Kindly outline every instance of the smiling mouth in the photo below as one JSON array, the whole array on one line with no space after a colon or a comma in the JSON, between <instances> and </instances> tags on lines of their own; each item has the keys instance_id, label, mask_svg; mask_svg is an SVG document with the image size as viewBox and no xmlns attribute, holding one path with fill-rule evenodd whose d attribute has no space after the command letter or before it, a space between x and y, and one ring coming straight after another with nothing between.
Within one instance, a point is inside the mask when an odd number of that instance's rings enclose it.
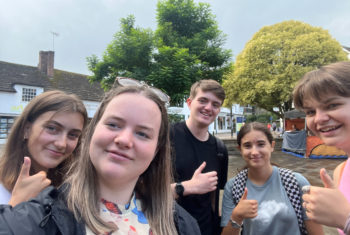
<instances>
[{"instance_id":1,"label":"smiling mouth","mask_svg":"<svg viewBox=\"0 0 350 235\"><path fill-rule=\"evenodd\" d=\"M122 153L115 151L108 151L107 149L107 153L111 154L113 158L118 159L125 159L132 160L130 157Z\"/></svg>"},{"instance_id":2,"label":"smiling mouth","mask_svg":"<svg viewBox=\"0 0 350 235\"><path fill-rule=\"evenodd\" d=\"M329 132L340 128L342 126L340 125L338 126L328 127L324 128L320 128L319 131L323 133Z\"/></svg>"},{"instance_id":3,"label":"smiling mouth","mask_svg":"<svg viewBox=\"0 0 350 235\"><path fill-rule=\"evenodd\" d=\"M56 155L64 155L64 152L61 152L50 149L47 149L47 150Z\"/></svg>"},{"instance_id":4,"label":"smiling mouth","mask_svg":"<svg viewBox=\"0 0 350 235\"><path fill-rule=\"evenodd\" d=\"M201 114L207 117L211 116L207 113L205 113L201 112Z\"/></svg>"}]
</instances>

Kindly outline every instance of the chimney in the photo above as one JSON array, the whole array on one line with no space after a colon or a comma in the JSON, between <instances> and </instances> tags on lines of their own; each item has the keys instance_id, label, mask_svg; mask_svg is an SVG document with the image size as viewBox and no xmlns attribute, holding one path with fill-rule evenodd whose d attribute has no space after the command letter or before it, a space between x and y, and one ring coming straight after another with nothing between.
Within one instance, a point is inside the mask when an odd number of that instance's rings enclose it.
<instances>
[{"instance_id":1,"label":"chimney","mask_svg":"<svg viewBox=\"0 0 350 235\"><path fill-rule=\"evenodd\" d=\"M39 71L40 71L45 74L50 78L53 78L54 74L54 51L40 51L39 54L39 62L38 67Z\"/></svg>"}]
</instances>

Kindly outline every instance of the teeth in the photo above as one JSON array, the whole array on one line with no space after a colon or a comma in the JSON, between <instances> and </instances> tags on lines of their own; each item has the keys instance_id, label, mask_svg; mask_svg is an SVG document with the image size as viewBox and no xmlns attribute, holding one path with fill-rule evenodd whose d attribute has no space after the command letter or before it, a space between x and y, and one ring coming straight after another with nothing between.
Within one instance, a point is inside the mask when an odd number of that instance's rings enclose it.
<instances>
[{"instance_id":1,"label":"teeth","mask_svg":"<svg viewBox=\"0 0 350 235\"><path fill-rule=\"evenodd\" d=\"M337 128L335 127L327 127L329 128L320 129L321 132L325 132L334 130Z\"/></svg>"}]
</instances>

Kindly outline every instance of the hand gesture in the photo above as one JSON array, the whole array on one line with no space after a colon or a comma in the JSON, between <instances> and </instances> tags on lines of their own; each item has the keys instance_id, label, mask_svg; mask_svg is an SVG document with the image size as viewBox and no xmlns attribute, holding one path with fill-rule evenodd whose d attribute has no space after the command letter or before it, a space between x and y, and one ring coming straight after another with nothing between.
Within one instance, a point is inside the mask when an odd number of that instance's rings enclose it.
<instances>
[{"instance_id":1,"label":"hand gesture","mask_svg":"<svg viewBox=\"0 0 350 235\"><path fill-rule=\"evenodd\" d=\"M324 185L324 188L320 187L311 186L309 192L303 194L303 198L304 202L303 205L306 210L306 213L309 219L313 220L317 223L329 226L336 227L343 229L345 223L348 216L350 212L350 204L341 192L341 191L336 188L334 183L331 177L329 176L323 167L320 171L320 177Z\"/></svg>"},{"instance_id":2,"label":"hand gesture","mask_svg":"<svg viewBox=\"0 0 350 235\"><path fill-rule=\"evenodd\" d=\"M31 176L29 175L31 164L31 159L28 157L24 157L24 162L22 166L21 170L15 185L12 191L12 195L9 204L14 206L20 203L28 200L35 197L45 188L51 184L50 180L46 178L46 172L41 171L36 174Z\"/></svg>"},{"instance_id":3,"label":"hand gesture","mask_svg":"<svg viewBox=\"0 0 350 235\"><path fill-rule=\"evenodd\" d=\"M183 184L185 188L185 193L188 194L203 194L216 190L218 182L217 172L215 171L208 172L206 173L202 173L202 172L206 166L206 162L203 162L195 171L191 179L191 180L183 182Z\"/></svg>"},{"instance_id":4,"label":"hand gesture","mask_svg":"<svg viewBox=\"0 0 350 235\"><path fill-rule=\"evenodd\" d=\"M241 223L244 219L249 218L255 218L258 214L258 204L257 200L248 200L247 198L248 190L249 189L245 188L244 193L241 198L239 202L232 212L232 219L239 223Z\"/></svg>"}]
</instances>

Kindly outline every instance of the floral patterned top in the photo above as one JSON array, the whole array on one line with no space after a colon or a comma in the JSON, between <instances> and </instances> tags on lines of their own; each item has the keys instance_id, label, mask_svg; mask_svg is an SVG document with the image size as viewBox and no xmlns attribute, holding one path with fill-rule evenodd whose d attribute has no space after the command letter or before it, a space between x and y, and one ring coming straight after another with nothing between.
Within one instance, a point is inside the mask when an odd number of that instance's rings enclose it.
<instances>
[{"instance_id":1,"label":"floral patterned top","mask_svg":"<svg viewBox=\"0 0 350 235\"><path fill-rule=\"evenodd\" d=\"M106 235L152 235L152 231L150 227L147 219L141 209L141 204L140 200L136 199L134 192L131 200L128 204L124 205L118 205L112 202L110 202L104 199L101 199L100 210L101 216L104 221L111 222L117 225L119 229ZM86 226L86 234L89 235L95 234Z\"/></svg>"}]
</instances>

